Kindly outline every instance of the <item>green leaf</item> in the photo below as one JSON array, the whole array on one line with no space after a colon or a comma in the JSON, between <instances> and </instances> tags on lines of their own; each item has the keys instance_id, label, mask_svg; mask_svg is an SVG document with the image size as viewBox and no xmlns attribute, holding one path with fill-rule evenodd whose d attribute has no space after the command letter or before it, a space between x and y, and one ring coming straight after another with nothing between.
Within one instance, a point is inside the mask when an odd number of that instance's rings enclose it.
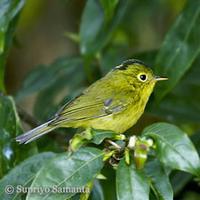
<instances>
[{"instance_id":1,"label":"green leaf","mask_svg":"<svg viewBox=\"0 0 200 200\"><path fill-rule=\"evenodd\" d=\"M18 118L16 114L13 100L11 97L1 96L0 97L0 146L0 150L1 148L0 155L0 177L1 177L6 173L7 173L9 169L13 167L13 163L15 158L15 146L12 142L12 138L15 138L20 129Z\"/></svg>"},{"instance_id":2,"label":"green leaf","mask_svg":"<svg viewBox=\"0 0 200 200\"><path fill-rule=\"evenodd\" d=\"M16 24L19 12L20 12L23 7L25 0L14 0L16 1L10 0L1 0L0 5L0 90L3 91L5 90L4 85L5 60L7 55L7 52L12 40L13 34Z\"/></svg>"},{"instance_id":3,"label":"green leaf","mask_svg":"<svg viewBox=\"0 0 200 200\"><path fill-rule=\"evenodd\" d=\"M16 111L15 104L11 96L0 96L0 150L1 148L0 155L0 177L1 177L17 164L17 163L25 158L29 155L30 155L34 154L37 150L34 144L32 144L25 146L19 146L15 141L15 137L21 133L22 133L22 131L19 118Z\"/></svg>"},{"instance_id":4,"label":"green leaf","mask_svg":"<svg viewBox=\"0 0 200 200\"><path fill-rule=\"evenodd\" d=\"M102 171L101 172L106 178L106 180L102 180L101 182L102 188L103 186L104 196L106 200L108 199L111 200L115 200L117 199L116 194L116 185L114 184L116 179L116 171L112 170L114 169L110 167L111 166L105 164L105 165Z\"/></svg>"},{"instance_id":5,"label":"green leaf","mask_svg":"<svg viewBox=\"0 0 200 200\"><path fill-rule=\"evenodd\" d=\"M200 71L199 64L200 66L200 58L198 58L190 69L184 76L177 86L159 103L159 105L155 103L154 105L149 106L151 112L152 112L157 115L164 117L168 120L172 121L185 122L189 122L189 121L198 123L200 120L200 114L199 116L200 108L200 93L196 92L200 90L200 81L199 77Z\"/></svg>"},{"instance_id":6,"label":"green leaf","mask_svg":"<svg viewBox=\"0 0 200 200\"><path fill-rule=\"evenodd\" d=\"M147 162L146 167L145 165L145 170L147 174L147 175L150 180L152 186L156 192L156 194L155 194L158 198L160 200L173 200L173 192L172 187L170 183L169 178L162 166L160 162L157 160L152 160L154 161Z\"/></svg>"},{"instance_id":7,"label":"green leaf","mask_svg":"<svg viewBox=\"0 0 200 200\"><path fill-rule=\"evenodd\" d=\"M99 181L97 180L95 180L94 183L92 190L89 197L89 200L104 200L103 188L102 187ZM80 200L80 197L81 196L81 198L83 197L81 195L84 195L86 193L82 193L84 194L77 194L70 198L70 200ZM82 199L81 200L84 200Z\"/></svg>"},{"instance_id":8,"label":"green leaf","mask_svg":"<svg viewBox=\"0 0 200 200\"><path fill-rule=\"evenodd\" d=\"M119 0L109 0L111 1L104 0L100 0L100 4L101 3L104 10L105 15L107 20L108 20L113 17L114 12L116 7L119 2Z\"/></svg>"},{"instance_id":9,"label":"green leaf","mask_svg":"<svg viewBox=\"0 0 200 200\"><path fill-rule=\"evenodd\" d=\"M42 166L43 165L51 158L55 156L55 154L50 152L44 152L46 153L41 153L33 156L24 161L14 168L5 176L0 180L0 199L3 200L19 200L17 199L21 200L23 195L25 195L22 193L18 193L19 189L20 189L19 186L26 187L30 186L30 185L36 174ZM14 187L14 191L12 194L8 194L5 192L6 188L7 185Z\"/></svg>"},{"instance_id":10,"label":"green leaf","mask_svg":"<svg viewBox=\"0 0 200 200\"><path fill-rule=\"evenodd\" d=\"M192 180L193 176L190 174L180 171L176 172L171 175L171 182L173 187L174 193L175 195L181 192L184 187ZM199 131L197 132L191 136L191 139L197 150L199 155L200 155L200 133Z\"/></svg>"},{"instance_id":11,"label":"green leaf","mask_svg":"<svg viewBox=\"0 0 200 200\"><path fill-rule=\"evenodd\" d=\"M172 187L173 185L173 190L175 195L181 192L181 191L187 184L187 183L191 181L193 176L192 175L185 172L180 171L174 174L173 175L171 179Z\"/></svg>"},{"instance_id":12,"label":"green leaf","mask_svg":"<svg viewBox=\"0 0 200 200\"><path fill-rule=\"evenodd\" d=\"M199 39L200 31L200 26L199 28L200 20L200 1L190 0L183 11L177 18L174 24L169 31L166 36L159 52L157 56L156 63L156 71L157 75L163 75L168 76L169 80L159 85L156 92L157 99L160 99L168 93L179 81L185 73L192 65L195 59L199 56L200 50L200 37Z\"/></svg>"},{"instance_id":13,"label":"green leaf","mask_svg":"<svg viewBox=\"0 0 200 200\"><path fill-rule=\"evenodd\" d=\"M121 160L117 169L116 176L116 181L117 199L120 200L145 200L143 199L148 200L149 198L149 185L148 180L143 171L139 170L136 169L133 163L129 166L125 163L124 159L122 160Z\"/></svg>"},{"instance_id":14,"label":"green leaf","mask_svg":"<svg viewBox=\"0 0 200 200\"><path fill-rule=\"evenodd\" d=\"M14 0L16 1L8 0L1 0L0 5L0 56L4 51L6 38L6 34L9 28L9 26L15 18L19 13L23 7L25 2L25 0Z\"/></svg>"},{"instance_id":15,"label":"green leaf","mask_svg":"<svg viewBox=\"0 0 200 200\"><path fill-rule=\"evenodd\" d=\"M93 200L104 200L104 196L102 187L99 181L97 180L95 180L94 183L93 189L92 190L90 199Z\"/></svg>"},{"instance_id":16,"label":"green leaf","mask_svg":"<svg viewBox=\"0 0 200 200\"><path fill-rule=\"evenodd\" d=\"M92 142L96 144L100 144L104 139L108 138L112 138L117 135L116 134L116 133L112 131L102 130L100 130L92 129L92 136L93 134Z\"/></svg>"},{"instance_id":17,"label":"green leaf","mask_svg":"<svg viewBox=\"0 0 200 200\"><path fill-rule=\"evenodd\" d=\"M121 0L118 4L116 8L113 8L114 2L112 5L112 10L115 10L112 18L109 17L109 21L105 14L107 13L104 13L101 5L99 1L100 0L88 0L84 9L84 11L82 17L80 31L80 40L81 38L80 45L81 53L85 55L93 55L102 49L108 42L111 37L113 32L116 28L120 22L125 13L129 1Z\"/></svg>"},{"instance_id":18,"label":"green leaf","mask_svg":"<svg viewBox=\"0 0 200 200\"><path fill-rule=\"evenodd\" d=\"M197 152L194 146L188 136L184 132L174 125L173 125L166 123L156 123L144 129L143 134L145 136L151 137L155 140L156 144L156 149L157 155L161 162L165 165L173 169L176 169L188 172L194 175L199 176L200 176L200 160Z\"/></svg>"},{"instance_id":19,"label":"green leaf","mask_svg":"<svg viewBox=\"0 0 200 200\"><path fill-rule=\"evenodd\" d=\"M76 152L72 154L68 153L64 153L59 155L46 164L38 173L31 186L31 188L38 187L55 187L59 189L64 187L67 188L79 187L83 187L90 181L95 178L95 177L100 171L103 166L103 152L95 148L91 148L83 148ZM54 199L60 200L64 200L71 197L77 193L44 193L40 195L38 194L28 193L27 200L39 200L46 199L51 200L49 199L56 200Z\"/></svg>"}]
</instances>

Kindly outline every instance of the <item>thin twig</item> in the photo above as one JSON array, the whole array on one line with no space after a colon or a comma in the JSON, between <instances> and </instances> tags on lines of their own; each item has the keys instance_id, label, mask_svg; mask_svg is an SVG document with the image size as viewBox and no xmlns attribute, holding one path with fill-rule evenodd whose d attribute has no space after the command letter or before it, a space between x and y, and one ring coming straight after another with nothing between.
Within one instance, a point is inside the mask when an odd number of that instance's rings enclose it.
<instances>
[{"instance_id":1,"label":"thin twig","mask_svg":"<svg viewBox=\"0 0 200 200\"><path fill-rule=\"evenodd\" d=\"M39 127L39 122L32 116L25 111L24 109L19 106L17 106L17 109L20 119L29 125L33 128L37 127L38 125Z\"/></svg>"},{"instance_id":2,"label":"thin twig","mask_svg":"<svg viewBox=\"0 0 200 200\"><path fill-rule=\"evenodd\" d=\"M121 146L120 146L116 143L110 140L106 140L106 141L116 148L120 150L121 148Z\"/></svg>"}]
</instances>

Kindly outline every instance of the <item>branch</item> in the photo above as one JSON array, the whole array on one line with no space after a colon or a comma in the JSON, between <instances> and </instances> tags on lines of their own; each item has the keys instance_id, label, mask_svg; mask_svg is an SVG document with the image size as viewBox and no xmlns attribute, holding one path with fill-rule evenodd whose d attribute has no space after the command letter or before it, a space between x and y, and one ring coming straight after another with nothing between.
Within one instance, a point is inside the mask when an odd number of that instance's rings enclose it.
<instances>
[{"instance_id":1,"label":"branch","mask_svg":"<svg viewBox=\"0 0 200 200\"><path fill-rule=\"evenodd\" d=\"M17 106L17 109L20 119L31 126L33 128L37 127L38 125L39 127L39 123L34 117L27 113L24 109L19 106Z\"/></svg>"}]
</instances>

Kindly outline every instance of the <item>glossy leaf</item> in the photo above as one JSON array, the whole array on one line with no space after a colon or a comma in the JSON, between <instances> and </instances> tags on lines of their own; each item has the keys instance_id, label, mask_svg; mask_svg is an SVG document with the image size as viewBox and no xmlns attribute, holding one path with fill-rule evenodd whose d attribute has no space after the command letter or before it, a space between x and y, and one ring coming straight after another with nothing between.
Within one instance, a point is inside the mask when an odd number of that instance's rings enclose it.
<instances>
[{"instance_id":1,"label":"glossy leaf","mask_svg":"<svg viewBox=\"0 0 200 200\"><path fill-rule=\"evenodd\" d=\"M176 195L181 192L186 185L191 181L193 177L192 175L185 172L180 171L176 173L175 173L171 179L171 181L173 188L174 194Z\"/></svg>"},{"instance_id":2,"label":"glossy leaf","mask_svg":"<svg viewBox=\"0 0 200 200\"><path fill-rule=\"evenodd\" d=\"M104 200L104 196L103 189L99 181L97 180L95 180L94 183L93 189L92 190L90 199L93 200Z\"/></svg>"},{"instance_id":3,"label":"glossy leaf","mask_svg":"<svg viewBox=\"0 0 200 200\"><path fill-rule=\"evenodd\" d=\"M15 138L18 134L22 133L22 131L19 118L16 111L15 104L11 96L0 96L0 150L1 148L0 155L0 177L1 177L17 164L17 163L25 158L30 155L34 154L37 150L34 144L26 145L28 146L19 147L19 145L15 142Z\"/></svg>"},{"instance_id":4,"label":"glossy leaf","mask_svg":"<svg viewBox=\"0 0 200 200\"><path fill-rule=\"evenodd\" d=\"M156 71L157 75L163 75L168 76L169 80L159 85L156 92L157 99L160 99L168 93L180 80L185 73L192 65L195 59L199 56L200 50L200 42L199 38L200 32L200 28L198 25L200 22L200 1L190 0L186 5L184 10L182 12L177 18L174 24L169 31L166 36L159 52L158 53L156 61Z\"/></svg>"},{"instance_id":5,"label":"glossy leaf","mask_svg":"<svg viewBox=\"0 0 200 200\"><path fill-rule=\"evenodd\" d=\"M126 10L129 1L124 1L126 0L119 1L112 18L107 19L99 0L93 0L95 1L88 0L84 9L84 11L82 17L80 31L80 38L81 40L80 45L81 53L85 55L95 54L105 46L111 37L113 32L116 28L120 22Z\"/></svg>"},{"instance_id":6,"label":"glossy leaf","mask_svg":"<svg viewBox=\"0 0 200 200\"><path fill-rule=\"evenodd\" d=\"M162 163L171 168L185 171L197 176L200 176L200 160L197 152L194 146L189 138L186 133L185 133L180 129L174 125L173 125L166 123L156 123L144 129L143 134L144 135L150 137L154 139L156 144L156 152L158 157Z\"/></svg>"},{"instance_id":7,"label":"glossy leaf","mask_svg":"<svg viewBox=\"0 0 200 200\"><path fill-rule=\"evenodd\" d=\"M37 187L57 187L58 189L64 187L83 187L98 174L103 166L103 162L102 160L103 156L103 152L97 149L87 147L89 148L83 148L76 152L72 154L68 153L64 153L59 155L46 164L38 173L31 186L32 188ZM60 200L64 200L71 197L77 193L55 193L44 193L40 195L38 194L29 193L26 200L39 200L44 199L53 200L55 199Z\"/></svg>"},{"instance_id":8,"label":"glossy leaf","mask_svg":"<svg viewBox=\"0 0 200 200\"><path fill-rule=\"evenodd\" d=\"M97 180L95 180L94 183L91 193L89 195L89 200L104 200L103 188L102 187L99 181ZM84 193L80 194L77 194L74 196L69 199L71 200L85 200L82 195L84 195Z\"/></svg>"},{"instance_id":9,"label":"glossy leaf","mask_svg":"<svg viewBox=\"0 0 200 200\"><path fill-rule=\"evenodd\" d=\"M93 129L92 132L93 135L92 142L96 144L100 144L104 139L108 138L112 138L117 135L116 134L116 133L111 131L97 130Z\"/></svg>"},{"instance_id":10,"label":"glossy leaf","mask_svg":"<svg viewBox=\"0 0 200 200\"><path fill-rule=\"evenodd\" d=\"M158 197L158 200L173 200L173 190L168 176L163 168L161 164L158 160L152 160L154 161L147 162L145 169L145 170L150 181L152 186L156 192L155 196Z\"/></svg>"},{"instance_id":11,"label":"glossy leaf","mask_svg":"<svg viewBox=\"0 0 200 200\"><path fill-rule=\"evenodd\" d=\"M125 162L124 160L121 160L117 169L116 176L116 181L117 199L120 200L131 200L129 199L136 200L148 200L149 198L149 185L148 180L143 171L139 170L136 169L133 163L132 164L128 166Z\"/></svg>"},{"instance_id":12,"label":"glossy leaf","mask_svg":"<svg viewBox=\"0 0 200 200\"><path fill-rule=\"evenodd\" d=\"M0 176L1 177L10 170L13 166L14 159L15 155L15 146L12 142L12 138L15 138L20 129L18 122L18 117L14 109L14 103L11 97L1 96L0 97L0 143L0 147L1 151L0 152L0 163L1 167Z\"/></svg>"},{"instance_id":13,"label":"glossy leaf","mask_svg":"<svg viewBox=\"0 0 200 200\"><path fill-rule=\"evenodd\" d=\"M192 180L193 176L190 174L183 172L179 171L174 173L171 175L171 181L173 188L174 194L176 194L180 193L185 186ZM191 136L191 139L197 150L199 155L200 155L200 133L199 131L197 132Z\"/></svg>"},{"instance_id":14,"label":"glossy leaf","mask_svg":"<svg viewBox=\"0 0 200 200\"><path fill-rule=\"evenodd\" d=\"M20 190L20 186L25 187L31 186L30 185L36 174L39 170L49 159L54 157L56 155L53 153L47 152L45 153L41 153L31 157L21 163L13 169L5 176L0 180L0 199L3 200L21 200L24 195L24 194L19 192ZM7 187L5 186L11 186L14 188L14 192L12 194L8 194L5 192Z\"/></svg>"},{"instance_id":15,"label":"glossy leaf","mask_svg":"<svg viewBox=\"0 0 200 200\"><path fill-rule=\"evenodd\" d=\"M102 180L101 182L102 188L103 186L104 195L105 199L115 200L117 199L116 194L116 186L115 182L116 178L116 171L113 170L110 166L105 164L105 165L101 173L106 177L106 180Z\"/></svg>"},{"instance_id":16,"label":"glossy leaf","mask_svg":"<svg viewBox=\"0 0 200 200\"><path fill-rule=\"evenodd\" d=\"M6 58L8 49L12 40L12 38L15 27L17 20L18 15L22 8L25 2L25 0L14 0L16 1L10 0L1 0L0 3L0 90L2 91L6 90L4 88L4 81L5 63L6 63L5 58Z\"/></svg>"}]
</instances>

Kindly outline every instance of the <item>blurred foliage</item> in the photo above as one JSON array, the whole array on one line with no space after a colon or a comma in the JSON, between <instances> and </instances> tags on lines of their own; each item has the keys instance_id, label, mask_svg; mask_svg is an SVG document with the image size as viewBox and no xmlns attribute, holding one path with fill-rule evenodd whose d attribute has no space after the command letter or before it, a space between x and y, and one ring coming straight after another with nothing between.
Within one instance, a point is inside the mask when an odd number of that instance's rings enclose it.
<instances>
[{"instance_id":1,"label":"blurred foliage","mask_svg":"<svg viewBox=\"0 0 200 200\"><path fill-rule=\"evenodd\" d=\"M79 51L74 55L61 56L49 64L37 66L27 74L18 90L13 94L7 95L5 80L6 64L9 50L16 38L15 32L17 28L29 27L30 21L38 24L38 16L47 6L48 2L31 1L19 0L0 0L0 137L0 199L26 199L30 200L43 199L73 199L112 200L139 199L168 200L176 199L189 200L200 199L199 187L197 183L200 176L199 146L200 118L200 81L199 77L200 71L199 67L200 63L200 1L194 0L165 0L161 1L133 0L86 0L78 23L79 32L72 32L68 30L62 34L72 41ZM139 130L144 129L140 134L139 138L152 138L156 147L151 148L144 169L138 170L133 158L133 151L130 151L130 165L126 165L124 157L119 154L120 160L117 168L115 163L103 162L102 158L111 156L111 152L105 152L102 145L105 139L112 139L113 132L102 130L92 130L94 137L90 142L92 147L85 147L72 154L68 152L60 153L67 150L67 144L74 133L71 128L55 131L61 134L45 136L40 140L28 145L19 145L14 141L15 137L23 132L21 122L31 126L46 121L65 103L79 95L84 88L108 72L112 68L128 58L137 58L149 64L157 74L169 77L169 81L162 83L157 87L148 104L143 120L147 119L149 126L145 128L143 122ZM6 185L20 185L33 187L63 186L61 187L87 186L92 189L91 195L70 193L65 194L51 193L39 195L30 192L26 195L15 193L9 195L4 192ZM34 116L26 118L18 109L24 100L34 96L34 100L32 112ZM61 1L62 6L70 6L70 1ZM76 12L81 6L80 1L76 1L77 9L72 12ZM25 3L25 8L19 22L19 16ZM130 129L129 133L137 133L138 129ZM96 180L103 177L100 173L106 176L107 180ZM123 142L116 145L123 146ZM154 123L155 119L160 123Z\"/></svg>"},{"instance_id":2,"label":"blurred foliage","mask_svg":"<svg viewBox=\"0 0 200 200\"><path fill-rule=\"evenodd\" d=\"M0 13L0 91L5 91L4 82L5 64L9 46L10 47L14 31L18 17L18 15L24 4L25 0L13 0L15 1L9 0L1 0Z\"/></svg>"}]
</instances>

